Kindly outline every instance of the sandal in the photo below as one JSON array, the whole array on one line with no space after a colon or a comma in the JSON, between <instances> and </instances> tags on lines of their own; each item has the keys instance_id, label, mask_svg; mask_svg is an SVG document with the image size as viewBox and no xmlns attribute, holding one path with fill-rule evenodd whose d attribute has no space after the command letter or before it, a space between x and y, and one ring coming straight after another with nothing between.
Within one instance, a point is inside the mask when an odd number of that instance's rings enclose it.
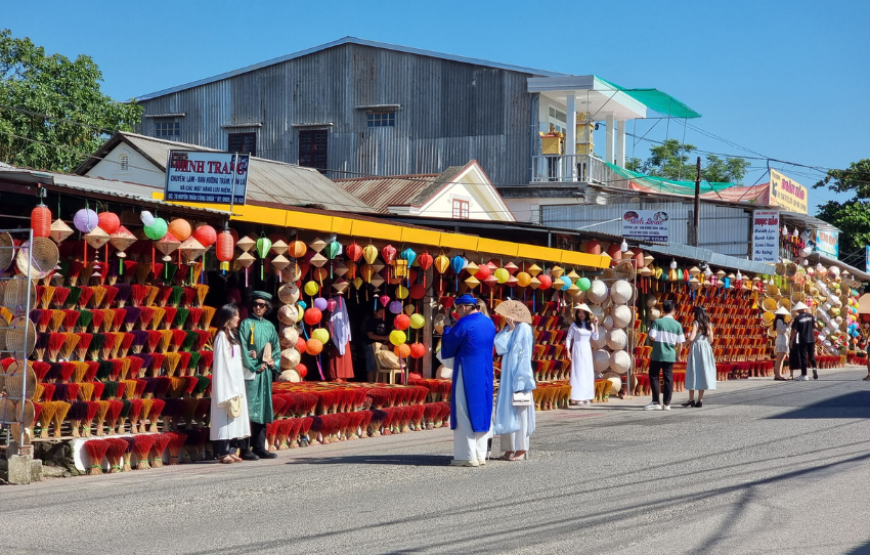
<instances>
[{"instance_id":1,"label":"sandal","mask_svg":"<svg viewBox=\"0 0 870 555\"><path fill-rule=\"evenodd\" d=\"M512 461L519 461L526 460L527 458L527 452L522 453L524 454L518 455L514 454L513 456L505 460Z\"/></svg>"},{"instance_id":2,"label":"sandal","mask_svg":"<svg viewBox=\"0 0 870 555\"><path fill-rule=\"evenodd\" d=\"M219 462L223 464L231 464L235 462L231 457L230 455L226 455L226 456L219 458Z\"/></svg>"},{"instance_id":3,"label":"sandal","mask_svg":"<svg viewBox=\"0 0 870 555\"><path fill-rule=\"evenodd\" d=\"M514 452L506 452L496 460L507 461L511 460L512 455L513 457Z\"/></svg>"}]
</instances>

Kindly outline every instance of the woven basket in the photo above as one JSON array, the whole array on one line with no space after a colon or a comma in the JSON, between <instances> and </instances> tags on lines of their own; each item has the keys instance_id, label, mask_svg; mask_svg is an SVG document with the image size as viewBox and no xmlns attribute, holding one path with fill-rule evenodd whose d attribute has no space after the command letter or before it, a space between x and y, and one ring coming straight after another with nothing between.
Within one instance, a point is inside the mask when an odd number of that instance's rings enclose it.
<instances>
[{"instance_id":1,"label":"woven basket","mask_svg":"<svg viewBox=\"0 0 870 555\"><path fill-rule=\"evenodd\" d=\"M624 260L618 264L615 270L616 277L622 279L626 279L630 281L635 279L636 274L636 270L634 266L630 260Z\"/></svg>"},{"instance_id":2,"label":"woven basket","mask_svg":"<svg viewBox=\"0 0 870 555\"><path fill-rule=\"evenodd\" d=\"M9 366L4 382L4 386L7 397L16 400L20 400L24 391L25 381L26 379L26 394L28 399L32 399L36 393L37 379L36 375L29 362L26 364L26 373L22 370L22 366L19 361L15 361Z\"/></svg>"},{"instance_id":3,"label":"woven basket","mask_svg":"<svg viewBox=\"0 0 870 555\"><path fill-rule=\"evenodd\" d=\"M35 347L37 333L35 327L29 318L21 316L14 319L11 325L11 329L6 329L5 351L29 357Z\"/></svg>"},{"instance_id":4,"label":"woven basket","mask_svg":"<svg viewBox=\"0 0 870 555\"><path fill-rule=\"evenodd\" d=\"M11 236L8 232L0 233L0 271L4 271L9 268L14 258L15 253L13 240Z\"/></svg>"},{"instance_id":5,"label":"woven basket","mask_svg":"<svg viewBox=\"0 0 870 555\"><path fill-rule=\"evenodd\" d=\"M18 416L15 408L15 403L12 399L6 398L0 398L0 423L18 423Z\"/></svg>"},{"instance_id":6,"label":"woven basket","mask_svg":"<svg viewBox=\"0 0 870 555\"><path fill-rule=\"evenodd\" d=\"M49 275L55 268L59 260L59 253L57 245L49 238L45 237L38 237L33 239L33 245L32 254L29 254L30 250L29 244L26 241L19 250L16 259L16 267L23 277L27 277L30 269L30 279L42 279ZM28 256L31 256L32 264L28 264Z\"/></svg>"},{"instance_id":7,"label":"woven basket","mask_svg":"<svg viewBox=\"0 0 870 555\"><path fill-rule=\"evenodd\" d=\"M35 307L37 299L37 293L35 283L23 278L15 278L8 281L3 292L2 304L15 314L23 314L27 306L27 302L28 288L30 295L30 304L31 308Z\"/></svg>"},{"instance_id":8,"label":"woven basket","mask_svg":"<svg viewBox=\"0 0 870 555\"><path fill-rule=\"evenodd\" d=\"M30 400L24 400L24 418L21 423L26 427L32 427L35 419L35 408L34 403ZM15 412L16 418L21 418L21 401L15 404Z\"/></svg>"}]
</instances>

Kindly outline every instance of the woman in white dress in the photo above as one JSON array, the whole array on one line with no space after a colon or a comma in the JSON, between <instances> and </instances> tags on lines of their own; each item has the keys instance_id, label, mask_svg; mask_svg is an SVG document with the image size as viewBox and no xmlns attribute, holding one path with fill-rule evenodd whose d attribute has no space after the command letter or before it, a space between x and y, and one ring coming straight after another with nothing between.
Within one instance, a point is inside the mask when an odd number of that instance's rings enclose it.
<instances>
[{"instance_id":1,"label":"woman in white dress","mask_svg":"<svg viewBox=\"0 0 870 555\"><path fill-rule=\"evenodd\" d=\"M598 340L598 319L584 302L574 308L575 321L570 325L566 338L565 345L568 358L571 363L570 382L571 388L570 405L588 405L594 397L594 383L595 377L590 340Z\"/></svg>"},{"instance_id":2,"label":"woman in white dress","mask_svg":"<svg viewBox=\"0 0 870 555\"><path fill-rule=\"evenodd\" d=\"M784 364L789 351L788 339L789 335L788 333L789 329L785 319L791 316L787 308L781 307L774 314L776 315L774 325L776 334L775 345L775 351L776 359L774 371L774 380L780 381L792 379L790 377L786 377L784 371Z\"/></svg>"},{"instance_id":3,"label":"woman in white dress","mask_svg":"<svg viewBox=\"0 0 870 555\"><path fill-rule=\"evenodd\" d=\"M221 463L243 462L235 453L240 446L238 440L250 437L250 428L240 342L238 335L240 316L238 307L232 303L221 307L215 319L215 326L218 330L214 344L214 355L212 369L212 395L210 429L210 438L214 444L214 451Z\"/></svg>"}]
</instances>

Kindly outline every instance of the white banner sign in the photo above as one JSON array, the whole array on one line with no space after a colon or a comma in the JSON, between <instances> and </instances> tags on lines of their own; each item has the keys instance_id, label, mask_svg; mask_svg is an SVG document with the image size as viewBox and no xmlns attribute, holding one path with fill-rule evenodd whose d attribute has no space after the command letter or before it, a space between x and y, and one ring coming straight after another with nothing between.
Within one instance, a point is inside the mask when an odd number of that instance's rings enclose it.
<instances>
[{"instance_id":1,"label":"white banner sign","mask_svg":"<svg viewBox=\"0 0 870 555\"><path fill-rule=\"evenodd\" d=\"M624 213L622 220L622 237L634 239L665 243L669 241L669 227L668 222L669 218L668 213L663 211L643 210L629 210Z\"/></svg>"},{"instance_id":2,"label":"white banner sign","mask_svg":"<svg viewBox=\"0 0 870 555\"><path fill-rule=\"evenodd\" d=\"M213 152L189 151L173 151L169 153L166 173L165 200L220 204L245 204L249 161L249 155Z\"/></svg>"},{"instance_id":3,"label":"white banner sign","mask_svg":"<svg viewBox=\"0 0 870 555\"><path fill-rule=\"evenodd\" d=\"M752 260L760 262L775 263L779 262L779 211L773 210L755 210L753 213L753 243Z\"/></svg>"}]
</instances>

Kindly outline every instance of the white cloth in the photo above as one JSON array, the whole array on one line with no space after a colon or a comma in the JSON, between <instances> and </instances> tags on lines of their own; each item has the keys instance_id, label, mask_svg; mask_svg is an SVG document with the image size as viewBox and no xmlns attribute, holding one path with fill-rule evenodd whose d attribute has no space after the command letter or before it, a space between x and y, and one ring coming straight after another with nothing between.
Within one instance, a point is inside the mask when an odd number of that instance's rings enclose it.
<instances>
[{"instance_id":1,"label":"white cloth","mask_svg":"<svg viewBox=\"0 0 870 555\"><path fill-rule=\"evenodd\" d=\"M472 427L466 401L461 366L457 365L454 371L454 379L453 388L456 400L456 428L454 432L454 461L485 460L487 451L487 441L491 436L491 432L475 433Z\"/></svg>"},{"instance_id":2,"label":"white cloth","mask_svg":"<svg viewBox=\"0 0 870 555\"><path fill-rule=\"evenodd\" d=\"M571 354L572 362L570 376L570 383L572 387L570 397L571 401L585 401L595 399L594 382L595 378L590 340L599 338L597 326L594 333L590 330L578 326L572 322L566 337L565 345Z\"/></svg>"},{"instance_id":3,"label":"white cloth","mask_svg":"<svg viewBox=\"0 0 870 555\"><path fill-rule=\"evenodd\" d=\"M517 407L517 414L520 428L516 432L501 434L501 450L505 452L529 451L530 436L529 427L530 420L529 413L531 408L533 412L534 406L530 407Z\"/></svg>"},{"instance_id":4,"label":"white cloth","mask_svg":"<svg viewBox=\"0 0 870 555\"><path fill-rule=\"evenodd\" d=\"M351 341L351 327L349 322L349 318L346 306L346 302L343 297L339 296L332 299L337 303L337 308L331 314L329 322L331 330L331 337L341 356L344 356L347 344Z\"/></svg>"},{"instance_id":5,"label":"white cloth","mask_svg":"<svg viewBox=\"0 0 870 555\"><path fill-rule=\"evenodd\" d=\"M212 370L212 391L210 435L211 440L227 440L250 437L250 427L242 362L240 345L232 345L224 332L219 332L215 340ZM226 409L226 403L235 396L240 396L242 403L241 415L237 418L231 418Z\"/></svg>"},{"instance_id":6,"label":"white cloth","mask_svg":"<svg viewBox=\"0 0 870 555\"><path fill-rule=\"evenodd\" d=\"M788 333L788 327L784 321L778 320L776 322L776 328L775 353L788 353L789 351L787 335Z\"/></svg>"}]
</instances>

